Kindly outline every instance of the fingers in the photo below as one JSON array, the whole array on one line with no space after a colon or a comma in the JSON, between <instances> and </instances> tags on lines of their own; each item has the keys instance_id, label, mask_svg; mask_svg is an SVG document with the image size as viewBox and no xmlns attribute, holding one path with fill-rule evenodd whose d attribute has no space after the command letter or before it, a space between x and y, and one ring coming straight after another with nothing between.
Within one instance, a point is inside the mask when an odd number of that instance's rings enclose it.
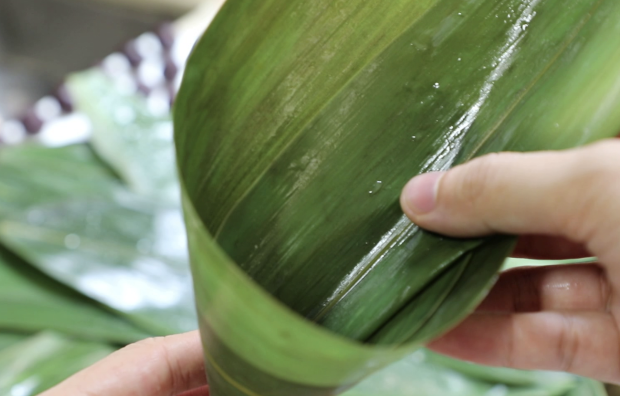
<instances>
[{"instance_id":1,"label":"fingers","mask_svg":"<svg viewBox=\"0 0 620 396\"><path fill-rule=\"evenodd\" d=\"M539 235L524 235L519 238L517 245L511 256L513 257L528 258L546 260L559 260L581 258L591 257L593 255L581 244L570 241L562 237Z\"/></svg>"},{"instance_id":2,"label":"fingers","mask_svg":"<svg viewBox=\"0 0 620 396\"><path fill-rule=\"evenodd\" d=\"M60 396L84 394L91 396L105 396L109 395L122 396L147 395L152 396L165 396L174 395L204 386L207 382L204 367L202 348L198 331L184 334L144 340L122 349L96 364L79 373L40 396Z\"/></svg>"},{"instance_id":3,"label":"fingers","mask_svg":"<svg viewBox=\"0 0 620 396\"><path fill-rule=\"evenodd\" d=\"M588 249L597 255L605 254L620 259L620 248L616 242L620 236L620 140L612 139L583 148L561 152L507 153L487 155L443 173L426 174L415 178L407 184L401 197L401 204L405 213L417 224L433 231L454 236L477 236L495 233L560 235L577 243L586 243Z\"/></svg>"},{"instance_id":4,"label":"fingers","mask_svg":"<svg viewBox=\"0 0 620 396\"><path fill-rule=\"evenodd\" d=\"M596 312L538 312L540 313L494 314L483 313L475 314L445 336L428 346L435 351L461 359L487 365L511 367L521 369L536 369L560 371L566 371L608 382L620 383L620 370L618 356L619 345L618 329L612 316L606 313Z\"/></svg>"},{"instance_id":5,"label":"fingers","mask_svg":"<svg viewBox=\"0 0 620 396\"><path fill-rule=\"evenodd\" d=\"M519 268L502 273L498 281L492 290L478 308L476 312L494 312L511 313L534 312L551 310L560 311L592 311L607 312L611 294L611 290L604 271L600 266L593 264L554 266Z\"/></svg>"}]
</instances>

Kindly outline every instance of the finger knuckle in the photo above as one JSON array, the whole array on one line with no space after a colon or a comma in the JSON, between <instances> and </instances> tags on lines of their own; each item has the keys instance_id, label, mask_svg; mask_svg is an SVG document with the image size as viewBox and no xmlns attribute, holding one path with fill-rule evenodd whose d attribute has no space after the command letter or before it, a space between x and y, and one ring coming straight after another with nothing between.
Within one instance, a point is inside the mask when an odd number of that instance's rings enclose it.
<instances>
[{"instance_id":1,"label":"finger knuckle","mask_svg":"<svg viewBox=\"0 0 620 396\"><path fill-rule=\"evenodd\" d=\"M477 158L460 168L455 172L456 185L455 198L461 202L473 208L477 207L488 195L493 181L496 176L496 170L501 160L501 155L494 153Z\"/></svg>"},{"instance_id":2,"label":"finger knuckle","mask_svg":"<svg viewBox=\"0 0 620 396\"><path fill-rule=\"evenodd\" d=\"M570 213L560 212L565 223L562 227L571 238L579 242L586 243L592 241L603 224L609 221L608 215L620 198L620 143L618 139L599 142L578 150L576 155L571 157L572 165L568 169L570 176L567 180L570 184L567 188L575 192L572 199L566 207L570 209Z\"/></svg>"},{"instance_id":3,"label":"finger knuckle","mask_svg":"<svg viewBox=\"0 0 620 396\"><path fill-rule=\"evenodd\" d=\"M189 379L187 373L181 366L177 357L171 352L168 341L169 337L157 337L152 339L150 347L152 348L153 358L163 363L165 368L164 375L166 385L168 388L178 392L184 389L185 384L189 383Z\"/></svg>"},{"instance_id":4,"label":"finger knuckle","mask_svg":"<svg viewBox=\"0 0 620 396\"><path fill-rule=\"evenodd\" d=\"M159 385L170 389L182 389L183 384L187 383L188 379L180 366L178 361L170 351L168 344L168 337L151 337L127 346L123 350L139 353L145 356L145 361L161 362L161 365L145 365L145 370L143 374L147 379L153 376L157 376ZM164 371L162 372L158 367L162 367ZM153 370L148 369L149 367Z\"/></svg>"},{"instance_id":5,"label":"finger knuckle","mask_svg":"<svg viewBox=\"0 0 620 396\"><path fill-rule=\"evenodd\" d=\"M570 372L573 367L578 348L579 348L579 336L576 330L575 321L571 316L562 313L562 325L560 328L560 334L558 338L559 342L558 351L559 355L560 369L561 371Z\"/></svg>"},{"instance_id":6,"label":"finger knuckle","mask_svg":"<svg viewBox=\"0 0 620 396\"><path fill-rule=\"evenodd\" d=\"M599 142L583 149L580 164L584 171L584 178L592 183L608 185L608 183L617 183L620 176L620 139L613 139Z\"/></svg>"}]
</instances>

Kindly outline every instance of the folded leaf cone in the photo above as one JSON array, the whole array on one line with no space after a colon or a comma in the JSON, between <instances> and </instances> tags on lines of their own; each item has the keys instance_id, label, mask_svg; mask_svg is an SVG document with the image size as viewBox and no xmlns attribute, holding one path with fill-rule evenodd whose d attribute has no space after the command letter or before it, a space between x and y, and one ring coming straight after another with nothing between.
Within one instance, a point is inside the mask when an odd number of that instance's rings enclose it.
<instances>
[{"instance_id":1,"label":"folded leaf cone","mask_svg":"<svg viewBox=\"0 0 620 396\"><path fill-rule=\"evenodd\" d=\"M620 3L616 0L442 0L346 1L228 0L197 46L190 58L174 111L175 139L196 297L212 395L329 395L341 393L372 372L404 356L456 324L484 297L515 240L509 236L497 236L485 239L455 240L423 231L403 216L397 199L407 179L424 172L441 170L490 152L567 148L615 135L620 128Z\"/></svg>"}]
</instances>

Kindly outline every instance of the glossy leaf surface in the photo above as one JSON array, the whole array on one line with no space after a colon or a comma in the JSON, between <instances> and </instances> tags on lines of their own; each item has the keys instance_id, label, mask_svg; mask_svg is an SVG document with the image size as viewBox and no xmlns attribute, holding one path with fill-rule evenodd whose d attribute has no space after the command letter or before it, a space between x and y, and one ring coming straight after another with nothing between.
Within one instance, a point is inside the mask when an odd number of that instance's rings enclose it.
<instances>
[{"instance_id":1,"label":"glossy leaf surface","mask_svg":"<svg viewBox=\"0 0 620 396\"><path fill-rule=\"evenodd\" d=\"M409 178L423 172L444 169L482 154L506 150L561 149L616 135L620 125L620 23L620 3L614 0L400 0L386 3L362 1L316 1L310 2L229 0L193 51L175 109L175 133L196 294L213 395L335 394L455 324L480 301L513 244L510 237L457 241L424 232L404 218L397 203L400 190ZM359 343L388 344L382 347Z\"/></svg>"},{"instance_id":2,"label":"glossy leaf surface","mask_svg":"<svg viewBox=\"0 0 620 396\"><path fill-rule=\"evenodd\" d=\"M195 329L196 324L190 276L187 263L185 235L179 208L161 207L150 200L128 191L93 154L87 146L78 145L54 149L32 146L2 148L0 155L0 240L22 257L53 278L125 315L148 333L162 335Z\"/></svg>"},{"instance_id":3,"label":"glossy leaf surface","mask_svg":"<svg viewBox=\"0 0 620 396\"><path fill-rule=\"evenodd\" d=\"M71 340L53 333L43 333L1 351L0 356L0 395L34 396L54 386L74 374L100 360L115 350L113 347L103 344Z\"/></svg>"},{"instance_id":4,"label":"glossy leaf surface","mask_svg":"<svg viewBox=\"0 0 620 396\"><path fill-rule=\"evenodd\" d=\"M523 371L501 368L486 367L458 361L437 355L427 350L419 350L401 361L392 365L361 383L353 389L345 393L344 396L429 396L442 395L461 396L470 395L537 396L606 396L605 392L601 385L593 381L564 373L536 371Z\"/></svg>"},{"instance_id":5,"label":"glossy leaf surface","mask_svg":"<svg viewBox=\"0 0 620 396\"><path fill-rule=\"evenodd\" d=\"M95 150L121 177L131 190L160 204L179 207L179 188L175 170L172 123L167 104L151 100L147 101L141 96L124 90L102 72L96 69L76 74L69 79L67 84L78 110L90 119L92 126L91 144Z\"/></svg>"},{"instance_id":6,"label":"glossy leaf surface","mask_svg":"<svg viewBox=\"0 0 620 396\"><path fill-rule=\"evenodd\" d=\"M52 330L83 339L96 340L121 344L133 342L148 337L149 333L135 327L125 320L107 310L102 306L44 275L0 245L0 330L19 331L29 333L37 333L44 330Z\"/></svg>"},{"instance_id":7,"label":"glossy leaf surface","mask_svg":"<svg viewBox=\"0 0 620 396\"><path fill-rule=\"evenodd\" d=\"M20 342L24 340L28 337L26 334L22 334L14 332L10 332L2 331L0 334L0 351Z\"/></svg>"}]
</instances>

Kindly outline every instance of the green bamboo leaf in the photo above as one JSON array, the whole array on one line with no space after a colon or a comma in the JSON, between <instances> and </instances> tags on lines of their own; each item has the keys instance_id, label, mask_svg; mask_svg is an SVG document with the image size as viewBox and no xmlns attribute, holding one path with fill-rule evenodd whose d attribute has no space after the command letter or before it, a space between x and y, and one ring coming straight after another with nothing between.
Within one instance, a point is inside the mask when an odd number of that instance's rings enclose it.
<instances>
[{"instance_id":1,"label":"green bamboo leaf","mask_svg":"<svg viewBox=\"0 0 620 396\"><path fill-rule=\"evenodd\" d=\"M502 368L486 367L458 361L437 355L427 350L420 350L402 360L375 374L344 394L344 396L424 396L447 395L455 396L464 395L509 396L563 396L583 387L583 379L570 374L538 371L524 371ZM592 381L595 386L597 381Z\"/></svg>"},{"instance_id":2,"label":"green bamboo leaf","mask_svg":"<svg viewBox=\"0 0 620 396\"><path fill-rule=\"evenodd\" d=\"M149 337L149 333L142 331L93 301L44 275L0 245L0 304L1 308L0 329L33 333L37 333L44 330L52 330L83 339L125 344Z\"/></svg>"},{"instance_id":3,"label":"green bamboo leaf","mask_svg":"<svg viewBox=\"0 0 620 396\"><path fill-rule=\"evenodd\" d=\"M533 371L518 370L500 367L490 367L478 365L471 363L457 360L425 350L424 354L427 364L436 365L459 372L470 378L474 378L489 383L500 383L508 386L519 387L528 387L545 386L549 389L554 389L555 393L563 394L569 389L574 387L579 380L578 378L569 374L557 372Z\"/></svg>"},{"instance_id":4,"label":"green bamboo leaf","mask_svg":"<svg viewBox=\"0 0 620 396\"><path fill-rule=\"evenodd\" d=\"M150 334L163 335L195 329L196 323L190 274L188 268L185 236L180 209L156 204L151 200L128 191L93 154L87 146L79 145L54 149L32 146L3 148L0 157L0 241L40 270L55 279L125 315L128 319Z\"/></svg>"},{"instance_id":5,"label":"green bamboo leaf","mask_svg":"<svg viewBox=\"0 0 620 396\"><path fill-rule=\"evenodd\" d=\"M607 392L604 385L600 382L585 378L580 378L578 386L577 386L566 393L566 396L607 396Z\"/></svg>"},{"instance_id":6,"label":"green bamboo leaf","mask_svg":"<svg viewBox=\"0 0 620 396\"><path fill-rule=\"evenodd\" d=\"M123 91L100 70L94 69L72 75L67 82L67 86L75 103L76 109L87 116L91 120L92 132L90 142L94 149L122 178L134 192L153 199L157 203L179 207L179 187L174 166L174 148L172 142L172 121L167 108L162 109L149 103L142 96Z\"/></svg>"},{"instance_id":7,"label":"green bamboo leaf","mask_svg":"<svg viewBox=\"0 0 620 396\"><path fill-rule=\"evenodd\" d=\"M24 334L2 331L4 332L0 332L0 351L20 342L25 340L29 335Z\"/></svg>"},{"instance_id":8,"label":"green bamboo leaf","mask_svg":"<svg viewBox=\"0 0 620 396\"><path fill-rule=\"evenodd\" d=\"M72 375L98 361L114 351L114 348L104 344L71 340L50 332L39 334L0 352L0 394L5 395L34 396L56 385Z\"/></svg>"},{"instance_id":9,"label":"green bamboo leaf","mask_svg":"<svg viewBox=\"0 0 620 396\"><path fill-rule=\"evenodd\" d=\"M508 237L459 241L424 232L404 218L398 204L399 191L410 177L423 172L445 169L484 153L508 150L523 151L567 148L615 135L620 127L620 23L620 4L615 0L396 0L387 4L359 0L310 2L228 0L193 52L175 108L175 138L198 308L212 395L241 395L336 394L451 327L472 310L488 290L514 241Z\"/></svg>"}]
</instances>

